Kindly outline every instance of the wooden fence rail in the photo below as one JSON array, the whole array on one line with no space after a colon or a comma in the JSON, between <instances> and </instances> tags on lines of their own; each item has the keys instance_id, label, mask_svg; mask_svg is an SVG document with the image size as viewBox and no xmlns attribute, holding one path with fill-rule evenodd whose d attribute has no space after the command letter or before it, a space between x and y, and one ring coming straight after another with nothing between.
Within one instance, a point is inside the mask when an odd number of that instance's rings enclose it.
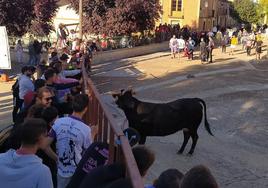
<instances>
[{"instance_id":1,"label":"wooden fence rail","mask_svg":"<svg viewBox=\"0 0 268 188\"><path fill-rule=\"evenodd\" d=\"M122 130L116 123L113 116L104 103L101 98L101 97L92 81L89 77L85 69L84 62L82 64L82 76L84 83L83 88L83 92L89 96L89 109L85 116L85 120L89 125L94 126L98 126L98 130L97 139L98 141L107 142L109 143L109 163L114 163L112 162L124 160L127 168L127 174L131 180L132 184L134 188L144 188L143 182L140 174L129 143Z\"/></svg>"}]
</instances>

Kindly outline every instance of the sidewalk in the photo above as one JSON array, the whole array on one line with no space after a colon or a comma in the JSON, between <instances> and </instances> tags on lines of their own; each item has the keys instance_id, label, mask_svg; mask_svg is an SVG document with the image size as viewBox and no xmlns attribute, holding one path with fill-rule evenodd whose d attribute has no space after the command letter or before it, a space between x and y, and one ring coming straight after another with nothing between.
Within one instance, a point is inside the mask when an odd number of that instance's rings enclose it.
<instances>
[{"instance_id":1,"label":"sidewalk","mask_svg":"<svg viewBox=\"0 0 268 188\"><path fill-rule=\"evenodd\" d=\"M11 87L14 82L0 82L0 119L0 130L1 130L6 127L12 124L12 119L13 101L12 96Z\"/></svg>"}]
</instances>

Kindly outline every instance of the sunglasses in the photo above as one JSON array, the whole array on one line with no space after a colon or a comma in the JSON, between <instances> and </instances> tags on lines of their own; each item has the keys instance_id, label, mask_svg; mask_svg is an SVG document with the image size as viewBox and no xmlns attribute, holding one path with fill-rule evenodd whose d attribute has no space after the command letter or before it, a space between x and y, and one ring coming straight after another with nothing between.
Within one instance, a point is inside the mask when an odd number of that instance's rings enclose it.
<instances>
[{"instance_id":1,"label":"sunglasses","mask_svg":"<svg viewBox=\"0 0 268 188\"><path fill-rule=\"evenodd\" d=\"M45 99L47 102L52 101L53 97L47 97L49 98L45 98Z\"/></svg>"}]
</instances>

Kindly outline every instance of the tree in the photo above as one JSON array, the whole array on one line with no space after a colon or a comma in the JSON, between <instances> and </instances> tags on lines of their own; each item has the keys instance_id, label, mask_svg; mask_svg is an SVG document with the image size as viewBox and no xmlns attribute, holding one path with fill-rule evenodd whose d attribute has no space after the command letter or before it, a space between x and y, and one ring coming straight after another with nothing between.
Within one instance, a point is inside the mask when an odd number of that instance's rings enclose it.
<instances>
[{"instance_id":1,"label":"tree","mask_svg":"<svg viewBox=\"0 0 268 188\"><path fill-rule=\"evenodd\" d=\"M148 30L153 29L155 25L155 21L160 18L160 14L161 8L157 0L148 0L144 1L142 0L131 0L133 1L125 0L84 0L83 10L85 14L84 17L83 28L85 32L97 34L106 34L111 36L128 34L129 35L134 32L143 32L144 30ZM78 0L69 0L74 8L78 11Z\"/></svg>"},{"instance_id":2,"label":"tree","mask_svg":"<svg viewBox=\"0 0 268 188\"><path fill-rule=\"evenodd\" d=\"M9 35L20 36L24 35L25 33L30 32L34 34L39 36L43 36L48 35L53 28L52 24L52 20L55 15L57 8L57 0L4 0L0 0L0 25L6 26Z\"/></svg>"},{"instance_id":3,"label":"tree","mask_svg":"<svg viewBox=\"0 0 268 188\"><path fill-rule=\"evenodd\" d=\"M37 36L47 36L54 29L53 25L52 20L56 13L58 7L57 2L57 0L35 0L34 3L34 14L35 18L32 20L30 30L29 28L30 33L31 33Z\"/></svg>"},{"instance_id":4,"label":"tree","mask_svg":"<svg viewBox=\"0 0 268 188\"><path fill-rule=\"evenodd\" d=\"M237 12L238 16L240 22L249 23L257 23L261 20L261 16L257 10L258 5L251 0L235 0L233 6L234 4L234 11Z\"/></svg>"},{"instance_id":5,"label":"tree","mask_svg":"<svg viewBox=\"0 0 268 188\"><path fill-rule=\"evenodd\" d=\"M268 0L260 0L259 3L259 4L258 8L260 13L264 19L264 23L268 23Z\"/></svg>"},{"instance_id":6,"label":"tree","mask_svg":"<svg viewBox=\"0 0 268 188\"><path fill-rule=\"evenodd\" d=\"M106 18L107 20L106 14L110 8L116 7L115 6L115 0L83 0L83 10L84 14L83 23L83 32L88 32L96 34L100 33L104 33L104 29L106 25ZM79 0L69 0L70 4L71 2L71 7L75 9L78 13L79 5Z\"/></svg>"},{"instance_id":7,"label":"tree","mask_svg":"<svg viewBox=\"0 0 268 188\"><path fill-rule=\"evenodd\" d=\"M108 11L106 15L107 19L106 25L107 29L106 33L113 32L113 34L120 35L124 34L125 35L129 35L134 32L139 32L143 33L143 31L154 29L156 21L160 18L160 14L161 8L159 4L158 4L156 0L145 0L147 1L139 0L132 1L124 0L116 0L116 6Z\"/></svg>"},{"instance_id":8,"label":"tree","mask_svg":"<svg viewBox=\"0 0 268 188\"><path fill-rule=\"evenodd\" d=\"M7 28L8 33L11 35L21 36L27 32L28 27L29 27L34 16L33 11L33 1L31 0L0 0L0 25L2 26L6 26Z\"/></svg>"}]
</instances>

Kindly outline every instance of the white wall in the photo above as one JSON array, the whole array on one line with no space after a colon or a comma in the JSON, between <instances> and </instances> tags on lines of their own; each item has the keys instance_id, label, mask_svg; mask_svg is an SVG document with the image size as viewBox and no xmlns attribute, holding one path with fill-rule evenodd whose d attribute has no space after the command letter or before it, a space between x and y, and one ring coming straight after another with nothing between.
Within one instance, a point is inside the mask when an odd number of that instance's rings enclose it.
<instances>
[{"instance_id":1,"label":"white wall","mask_svg":"<svg viewBox=\"0 0 268 188\"><path fill-rule=\"evenodd\" d=\"M55 29L57 29L60 23L67 24L78 24L79 20L79 16L75 11L75 10L68 7L70 5L62 5L64 6L60 6L56 15L53 22L54 24ZM74 29L77 27L75 26L68 26L68 29ZM52 36L53 38L56 37L56 33L52 33Z\"/></svg>"}]
</instances>

